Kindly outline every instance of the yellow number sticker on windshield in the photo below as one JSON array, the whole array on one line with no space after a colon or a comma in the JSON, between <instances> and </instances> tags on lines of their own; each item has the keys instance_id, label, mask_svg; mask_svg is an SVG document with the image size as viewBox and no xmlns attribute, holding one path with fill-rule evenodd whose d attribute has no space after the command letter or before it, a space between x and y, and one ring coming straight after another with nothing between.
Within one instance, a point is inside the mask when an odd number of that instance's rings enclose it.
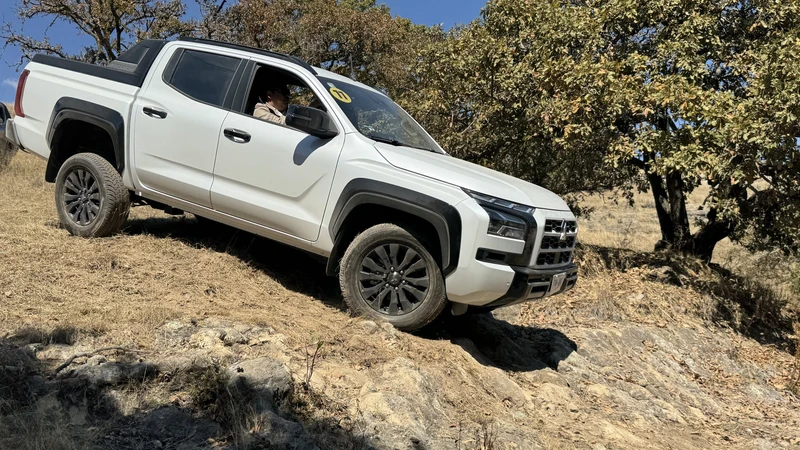
<instances>
[{"instance_id":1,"label":"yellow number sticker on windshield","mask_svg":"<svg viewBox=\"0 0 800 450\"><path fill-rule=\"evenodd\" d=\"M330 92L335 99L344 103L351 103L352 100L347 93L340 89L334 87L330 87Z\"/></svg>"}]
</instances>

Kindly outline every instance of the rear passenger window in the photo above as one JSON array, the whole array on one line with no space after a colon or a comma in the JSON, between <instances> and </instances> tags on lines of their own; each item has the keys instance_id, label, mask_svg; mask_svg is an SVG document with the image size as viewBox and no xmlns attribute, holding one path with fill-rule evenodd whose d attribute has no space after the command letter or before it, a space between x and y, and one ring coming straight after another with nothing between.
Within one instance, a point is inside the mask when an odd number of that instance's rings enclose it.
<instances>
[{"instance_id":1,"label":"rear passenger window","mask_svg":"<svg viewBox=\"0 0 800 450\"><path fill-rule=\"evenodd\" d=\"M231 83L241 59L214 54L190 50L185 50L179 55L175 55L179 58L170 77L167 81L171 86L188 96L199 101L222 107Z\"/></svg>"}]
</instances>

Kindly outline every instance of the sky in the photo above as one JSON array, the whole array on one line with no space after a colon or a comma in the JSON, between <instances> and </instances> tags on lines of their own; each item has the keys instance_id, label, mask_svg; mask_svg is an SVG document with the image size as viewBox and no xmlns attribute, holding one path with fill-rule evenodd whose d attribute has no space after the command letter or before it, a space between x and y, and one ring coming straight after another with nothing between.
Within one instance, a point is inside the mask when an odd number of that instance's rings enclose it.
<instances>
[{"instance_id":1,"label":"sky","mask_svg":"<svg viewBox=\"0 0 800 450\"><path fill-rule=\"evenodd\" d=\"M443 25L446 29L458 24L468 23L478 17L487 0L379 0L378 3L384 3L390 7L392 14L410 18L413 22L428 25ZM83 34L76 28L64 22L52 23L52 19L41 18L28 21L23 32L40 40L47 29L47 35L52 43L61 44L66 51L77 53L80 49L93 43L92 39ZM0 55L0 102L13 103L18 77L22 67L18 67L21 53L12 47L7 47ZM13 22L16 18L10 8L2 8L0 14L0 22ZM186 0L189 17L199 13L193 0ZM11 0L3 0L2 3L11 3Z\"/></svg>"}]
</instances>

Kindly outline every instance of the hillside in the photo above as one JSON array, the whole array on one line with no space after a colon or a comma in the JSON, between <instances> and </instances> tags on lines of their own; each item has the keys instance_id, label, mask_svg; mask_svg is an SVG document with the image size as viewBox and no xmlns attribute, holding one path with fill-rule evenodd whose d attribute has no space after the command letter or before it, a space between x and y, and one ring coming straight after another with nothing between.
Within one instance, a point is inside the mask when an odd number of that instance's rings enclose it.
<instances>
[{"instance_id":1,"label":"hillside","mask_svg":"<svg viewBox=\"0 0 800 450\"><path fill-rule=\"evenodd\" d=\"M229 228L203 229L192 216L170 217L146 208L134 209L125 233L108 239L86 240L69 236L57 223L52 186L43 181L44 161L20 152L0 174L0 448L31 449L249 448L396 449L721 448L800 448L800 398L795 393L799 367L791 318L797 316L797 305L782 283L757 284L749 275L769 268L742 269L764 260L732 256L713 269L689 260L648 253L645 212L612 205L585 224L579 285L570 294L482 315L448 320L417 334L404 334L384 325L350 317L343 307L335 279L325 277L322 263L304 254ZM740 250L727 243L721 254L729 256Z\"/></svg>"}]
</instances>

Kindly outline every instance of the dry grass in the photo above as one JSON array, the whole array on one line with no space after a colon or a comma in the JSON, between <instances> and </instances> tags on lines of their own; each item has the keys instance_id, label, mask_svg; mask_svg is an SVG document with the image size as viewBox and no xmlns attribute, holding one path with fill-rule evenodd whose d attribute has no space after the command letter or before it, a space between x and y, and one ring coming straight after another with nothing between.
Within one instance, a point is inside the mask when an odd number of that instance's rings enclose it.
<instances>
[{"instance_id":1,"label":"dry grass","mask_svg":"<svg viewBox=\"0 0 800 450\"><path fill-rule=\"evenodd\" d=\"M170 352L159 347L158 331L165 321L219 318L274 328L290 350L283 356L299 383L305 374L310 385L324 378L332 365L355 368L375 378L374 369L400 356L411 360L435 377L442 403L459 418L476 411L497 419L498 428L472 420L463 437L484 448L502 447L500 425L516 423L517 410L507 408L485 389L475 387L476 377L460 368L473 364L452 341L390 332L365 335L360 324L342 311L336 280L324 276L324 266L308 255L230 229L205 231L191 218L173 218L146 208L134 208L127 230L115 237L90 240L72 237L59 226L53 203L53 187L43 181L44 162L28 154L18 154L0 177L0 336L30 342L74 344L76 352L111 346L145 349L154 354ZM514 334L539 333L542 328L558 328L568 334L580 329L606 329L622 322L662 326L672 323L700 328L724 322L750 329L773 319L775 297L760 291L744 277L728 277L692 261L654 258L649 252L659 236L654 212L643 195L641 209L599 201L594 218L581 222L582 243L597 245L583 253L582 280L571 293L523 306L513 325L501 320L464 332L487 357L504 362L503 367L516 371L528 356L503 354ZM345 387L328 387L324 393L299 388L294 409L313 433L339 438L327 448L353 448L350 438L364 434L359 416L346 412L354 393ZM219 370L199 375L186 385L193 402L207 407L229 430L233 443L247 446L250 432L261 425L232 398L225 399L223 375ZM2 435L30 437L30 448L81 448L90 435L69 439L65 424L45 414L39 426L36 418L6 418L0 426L0 448L7 444ZM159 387L130 384L115 398L121 414L131 414L171 402L168 382ZM773 347L758 346L761 356L782 367L788 355ZM759 273L729 249L727 267L742 264L734 273ZM654 269L670 266L681 286L653 278ZM315 336L315 346L325 341L323 360L305 364L315 349L309 346L309 335ZM535 385L520 376L514 380L527 390L536 391ZM569 448L569 440L554 439L551 448ZM236 357L251 357L262 349L246 349ZM28 428L9 428L13 422L30 424ZM550 423L538 421L545 436ZM26 393L22 385L17 396L24 401ZM694 194L692 202L702 201L702 193Z\"/></svg>"},{"instance_id":2,"label":"dry grass","mask_svg":"<svg viewBox=\"0 0 800 450\"><path fill-rule=\"evenodd\" d=\"M625 199L617 199L613 194L609 196L595 195L586 198L581 206L595 209L589 218L580 220L580 229L579 238L581 243L593 246L632 250L638 252L651 252L661 235L653 199L651 193L635 193L632 207ZM726 239L716 246L712 262L737 275L770 288L776 296L796 310L800 311L800 267L797 260L785 256L777 252L752 253ZM696 219L703 216L701 206L709 192L708 186L701 186L687 197L687 210L690 216L690 224L693 232L697 231Z\"/></svg>"},{"instance_id":3,"label":"dry grass","mask_svg":"<svg viewBox=\"0 0 800 450\"><path fill-rule=\"evenodd\" d=\"M323 312L336 310L301 293L325 296L324 290L335 285L325 278L320 265L308 255L231 230L224 230L223 237L203 232L194 220L169 217L148 208L134 208L126 233L110 238L90 240L72 237L59 225L53 204L52 186L43 180L44 161L21 152L14 158L8 170L0 176L0 266L4 268L0 278L0 332L15 333L24 328L44 330L71 329L82 342L100 341L133 346L149 346L154 338L153 330L171 318L215 316L258 323L283 324L289 330L296 330L298 339L303 341L308 333L293 326L300 317L314 329L331 334L342 324L331 323ZM273 273L280 258L291 267L277 275ZM309 275L321 283L307 283ZM341 314L340 322L348 318Z\"/></svg>"}]
</instances>

